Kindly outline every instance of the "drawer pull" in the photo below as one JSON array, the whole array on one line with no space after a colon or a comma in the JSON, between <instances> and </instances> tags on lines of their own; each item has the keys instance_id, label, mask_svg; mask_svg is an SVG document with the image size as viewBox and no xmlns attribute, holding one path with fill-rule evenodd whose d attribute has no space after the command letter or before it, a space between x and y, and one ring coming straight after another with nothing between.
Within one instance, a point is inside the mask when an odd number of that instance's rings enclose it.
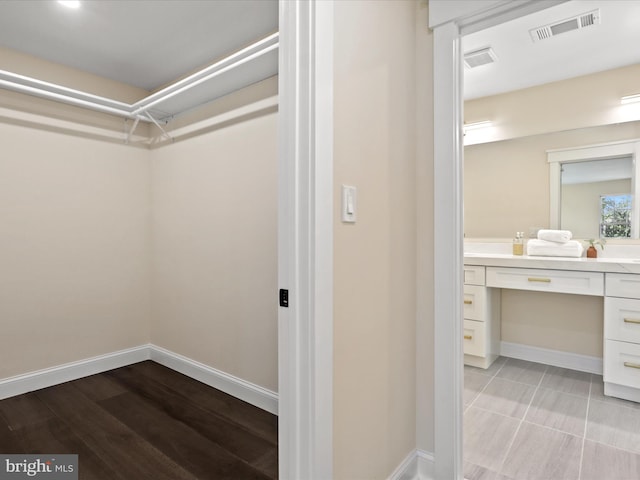
<instances>
[{"instance_id":1,"label":"drawer pull","mask_svg":"<svg viewBox=\"0 0 640 480\"><path fill-rule=\"evenodd\" d=\"M464 335L464 339L467 340L472 340L473 338L473 336L471 335ZM640 366L636 367L639 368L640 368Z\"/></svg>"},{"instance_id":2,"label":"drawer pull","mask_svg":"<svg viewBox=\"0 0 640 480\"><path fill-rule=\"evenodd\" d=\"M636 369L640 369L640 364L629 362L624 362L624 366L627 367Z\"/></svg>"},{"instance_id":3,"label":"drawer pull","mask_svg":"<svg viewBox=\"0 0 640 480\"><path fill-rule=\"evenodd\" d=\"M639 324L640 324L640 319L624 318L624 323Z\"/></svg>"},{"instance_id":4,"label":"drawer pull","mask_svg":"<svg viewBox=\"0 0 640 480\"><path fill-rule=\"evenodd\" d=\"M464 304L466 305L470 305L474 303L473 302L472 300L464 300ZM639 324L640 322L640 321L638 322Z\"/></svg>"},{"instance_id":5,"label":"drawer pull","mask_svg":"<svg viewBox=\"0 0 640 480\"><path fill-rule=\"evenodd\" d=\"M533 282L550 283L552 279L548 278L530 277L529 277L528 280L529 282Z\"/></svg>"}]
</instances>

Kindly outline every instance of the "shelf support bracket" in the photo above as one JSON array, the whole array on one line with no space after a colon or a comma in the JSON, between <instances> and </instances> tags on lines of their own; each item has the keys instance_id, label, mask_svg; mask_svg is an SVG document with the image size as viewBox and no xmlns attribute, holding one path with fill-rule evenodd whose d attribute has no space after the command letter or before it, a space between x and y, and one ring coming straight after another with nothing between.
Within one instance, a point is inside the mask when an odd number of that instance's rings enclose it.
<instances>
[{"instance_id":1,"label":"shelf support bracket","mask_svg":"<svg viewBox=\"0 0 640 480\"><path fill-rule=\"evenodd\" d=\"M144 112L144 113L150 121L151 120L162 133L162 136L164 136L170 141L174 141L173 137L169 134L149 112Z\"/></svg>"}]
</instances>

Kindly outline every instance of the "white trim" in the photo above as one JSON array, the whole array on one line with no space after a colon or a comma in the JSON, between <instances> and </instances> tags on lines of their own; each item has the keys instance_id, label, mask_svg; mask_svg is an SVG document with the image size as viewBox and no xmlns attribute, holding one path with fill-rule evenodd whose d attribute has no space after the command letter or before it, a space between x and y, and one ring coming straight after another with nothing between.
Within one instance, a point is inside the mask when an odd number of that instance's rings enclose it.
<instances>
[{"instance_id":1,"label":"white trim","mask_svg":"<svg viewBox=\"0 0 640 480\"><path fill-rule=\"evenodd\" d=\"M289 290L289 307L279 307L278 322L279 362L279 479L328 479L333 475L333 162L333 1L302 1L280 0L279 99L279 144L278 287Z\"/></svg>"},{"instance_id":2,"label":"white trim","mask_svg":"<svg viewBox=\"0 0 640 480\"><path fill-rule=\"evenodd\" d=\"M419 480L435 480L435 462L434 453L422 450L417 450L418 466L418 476Z\"/></svg>"},{"instance_id":3,"label":"white trim","mask_svg":"<svg viewBox=\"0 0 640 480\"><path fill-rule=\"evenodd\" d=\"M601 357L596 357L532 346L502 341L500 345L502 356L535 362L553 366L602 375L603 371L603 361Z\"/></svg>"},{"instance_id":4,"label":"white trim","mask_svg":"<svg viewBox=\"0 0 640 480\"><path fill-rule=\"evenodd\" d=\"M623 399L638 403L640 400L640 392L638 388L606 382L604 382L604 395Z\"/></svg>"},{"instance_id":5,"label":"white trim","mask_svg":"<svg viewBox=\"0 0 640 480\"><path fill-rule=\"evenodd\" d=\"M0 381L0 399L3 399L82 378L147 360L151 360L265 410L274 414L278 414L278 394L267 389L153 344L148 344L136 347L77 361L8 378Z\"/></svg>"},{"instance_id":6,"label":"white trim","mask_svg":"<svg viewBox=\"0 0 640 480\"><path fill-rule=\"evenodd\" d=\"M434 371L435 391L439 392L435 399L435 478L456 480L462 477L462 360L463 356L462 337L463 240L462 217L462 116L461 81L462 57L460 37L457 25L451 23L436 28L434 34L434 151L434 225L438 225L434 234L434 279L434 316L435 320Z\"/></svg>"},{"instance_id":7,"label":"white trim","mask_svg":"<svg viewBox=\"0 0 640 480\"><path fill-rule=\"evenodd\" d=\"M462 270L463 260L462 237L462 167L463 163L460 136L462 125L462 98L460 32L471 33L563 2L564 0L527 0L475 3L473 15L459 16L461 3L442 0L432 0L429 4L430 16L450 22L437 26L434 30L433 64L434 74L433 98L434 102L434 224L439 225L434 231L434 329L435 333L434 346L434 390L437 394L434 403L435 478L458 480L462 478L462 384L463 356L461 347L462 337L459 333L462 328Z\"/></svg>"},{"instance_id":8,"label":"white trim","mask_svg":"<svg viewBox=\"0 0 640 480\"><path fill-rule=\"evenodd\" d=\"M278 414L278 394L265 388L232 375L155 345L149 345L150 359L173 370L206 384L273 414Z\"/></svg>"},{"instance_id":9,"label":"white trim","mask_svg":"<svg viewBox=\"0 0 640 480\"><path fill-rule=\"evenodd\" d=\"M391 474L388 478L388 480L418 480L418 462L417 451L413 449L405 458L396 468Z\"/></svg>"},{"instance_id":10,"label":"white trim","mask_svg":"<svg viewBox=\"0 0 640 480\"><path fill-rule=\"evenodd\" d=\"M150 351L149 344L135 347L60 365L0 380L0 400L81 378L150 359Z\"/></svg>"},{"instance_id":11,"label":"white trim","mask_svg":"<svg viewBox=\"0 0 640 480\"><path fill-rule=\"evenodd\" d=\"M410 452L407 456L388 478L388 480L434 480L434 458L433 453L418 449Z\"/></svg>"},{"instance_id":12,"label":"white trim","mask_svg":"<svg viewBox=\"0 0 640 480\"><path fill-rule=\"evenodd\" d=\"M560 162L564 163L571 162L578 162L587 160L621 156L634 155L636 151L638 142L640 144L640 139L628 140L589 145L546 150L548 163Z\"/></svg>"}]
</instances>

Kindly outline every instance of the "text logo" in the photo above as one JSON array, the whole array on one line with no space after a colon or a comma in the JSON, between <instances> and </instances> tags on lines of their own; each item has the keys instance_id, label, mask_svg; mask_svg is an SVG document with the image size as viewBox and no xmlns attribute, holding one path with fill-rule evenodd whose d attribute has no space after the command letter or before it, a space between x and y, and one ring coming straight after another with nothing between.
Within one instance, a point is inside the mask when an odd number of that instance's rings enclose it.
<instances>
[{"instance_id":1,"label":"text logo","mask_svg":"<svg viewBox=\"0 0 640 480\"><path fill-rule=\"evenodd\" d=\"M78 455L67 454L55 455L50 455L0 455L0 480L42 479L51 480L78 480Z\"/></svg>"}]
</instances>

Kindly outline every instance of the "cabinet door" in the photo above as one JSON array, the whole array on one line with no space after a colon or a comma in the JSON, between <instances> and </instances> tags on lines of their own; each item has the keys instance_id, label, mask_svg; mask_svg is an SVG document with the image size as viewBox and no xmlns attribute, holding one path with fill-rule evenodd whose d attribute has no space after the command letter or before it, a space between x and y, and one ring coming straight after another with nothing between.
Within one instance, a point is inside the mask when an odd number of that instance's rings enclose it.
<instances>
[{"instance_id":1,"label":"cabinet door","mask_svg":"<svg viewBox=\"0 0 640 480\"><path fill-rule=\"evenodd\" d=\"M523 290L544 291L549 292L604 296L604 274L599 272L593 272L562 270L513 268L492 267L486 267L486 286L491 287Z\"/></svg>"},{"instance_id":2,"label":"cabinet door","mask_svg":"<svg viewBox=\"0 0 640 480\"><path fill-rule=\"evenodd\" d=\"M485 285L485 266L480 266L464 265L464 284L469 285L478 285L482 286Z\"/></svg>"},{"instance_id":3,"label":"cabinet door","mask_svg":"<svg viewBox=\"0 0 640 480\"><path fill-rule=\"evenodd\" d=\"M606 273L606 296L631 298L640 299L640 275L628 274Z\"/></svg>"},{"instance_id":4,"label":"cabinet door","mask_svg":"<svg viewBox=\"0 0 640 480\"><path fill-rule=\"evenodd\" d=\"M468 319L480 321L485 321L486 290L487 287L470 285L464 285L464 303L463 307L464 319Z\"/></svg>"},{"instance_id":5,"label":"cabinet door","mask_svg":"<svg viewBox=\"0 0 640 480\"><path fill-rule=\"evenodd\" d=\"M464 354L483 357L487 354L486 335L486 326L484 322L465 319L463 323L463 331L464 339L463 343L464 347Z\"/></svg>"},{"instance_id":6,"label":"cabinet door","mask_svg":"<svg viewBox=\"0 0 640 480\"><path fill-rule=\"evenodd\" d=\"M634 299L610 297L605 297L605 319L604 326L605 339L636 343L640 343L640 300Z\"/></svg>"},{"instance_id":7,"label":"cabinet door","mask_svg":"<svg viewBox=\"0 0 640 480\"><path fill-rule=\"evenodd\" d=\"M604 355L604 369L603 376L605 382L621 385L634 388L640 388L640 345L631 343L611 340L606 340L604 344L605 348Z\"/></svg>"}]
</instances>

